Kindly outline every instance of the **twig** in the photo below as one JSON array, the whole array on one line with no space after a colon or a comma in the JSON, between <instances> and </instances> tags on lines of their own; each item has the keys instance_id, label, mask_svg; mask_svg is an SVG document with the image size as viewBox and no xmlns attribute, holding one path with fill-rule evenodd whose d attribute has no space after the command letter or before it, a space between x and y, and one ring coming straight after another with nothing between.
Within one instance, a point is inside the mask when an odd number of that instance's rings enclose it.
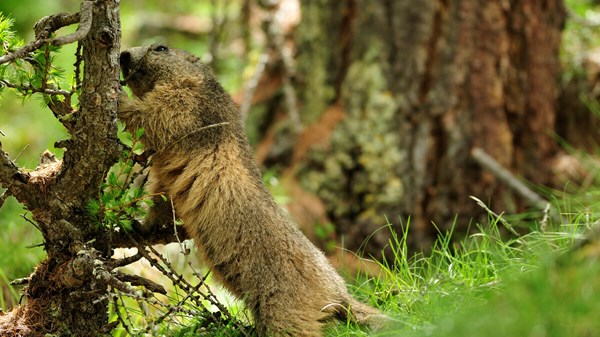
<instances>
[{"instance_id":1,"label":"twig","mask_svg":"<svg viewBox=\"0 0 600 337\"><path fill-rule=\"evenodd\" d=\"M149 245L166 244L176 242L176 238L171 227L159 226L149 233L144 232L143 237L144 243ZM119 235L114 235L111 243L113 248L138 247L139 243L130 235L123 235L120 232ZM188 234L182 226L177 226L177 234L181 240L185 240L189 238ZM135 231L143 231L144 225L133 218L132 225Z\"/></svg>"},{"instance_id":2,"label":"twig","mask_svg":"<svg viewBox=\"0 0 600 337\"><path fill-rule=\"evenodd\" d=\"M268 7L269 12L266 20L266 33L272 49L276 51L281 57L283 68L283 78L284 94L293 131L296 135L301 132L303 128L299 115L297 101L297 97L295 89L292 83L292 79L295 75L295 70L291 49L285 46L284 35L280 26L276 25L276 9L279 5L279 1L273 1L270 3L262 5Z\"/></svg>"},{"instance_id":3,"label":"twig","mask_svg":"<svg viewBox=\"0 0 600 337\"><path fill-rule=\"evenodd\" d=\"M93 1L83 1L80 12L80 16L79 25L77 29L74 33L64 36L55 38L50 41L53 46L58 46L71 43L83 39L89 33L92 23L92 9Z\"/></svg>"},{"instance_id":4,"label":"twig","mask_svg":"<svg viewBox=\"0 0 600 337\"><path fill-rule=\"evenodd\" d=\"M116 312L118 322L120 322L123 327L128 334L128 335L133 336L132 332L129 330L129 326L125 321L120 312L119 307L125 307L124 302L121 296L111 296L112 298L114 309L115 314ZM120 298L122 305L121 305L116 301Z\"/></svg>"},{"instance_id":5,"label":"twig","mask_svg":"<svg viewBox=\"0 0 600 337\"><path fill-rule=\"evenodd\" d=\"M555 223L561 223L561 217L557 210L554 209L549 201L541 197L522 182L493 158L479 148L473 148L471 152L472 157L483 167L489 170L497 177L529 202L536 208L544 211L545 214L548 214Z\"/></svg>"},{"instance_id":6,"label":"twig","mask_svg":"<svg viewBox=\"0 0 600 337\"><path fill-rule=\"evenodd\" d=\"M9 193L13 195L17 192L17 188L27 186L25 185L28 181L28 174L20 171L19 169L10 158L7 153L1 150L0 146L0 184L9 190ZM24 198L28 194L23 193Z\"/></svg>"},{"instance_id":7,"label":"twig","mask_svg":"<svg viewBox=\"0 0 600 337\"><path fill-rule=\"evenodd\" d=\"M0 196L0 208L1 208L9 195L7 192L9 191L7 190L5 190L5 192L4 190Z\"/></svg>"},{"instance_id":8,"label":"twig","mask_svg":"<svg viewBox=\"0 0 600 337\"><path fill-rule=\"evenodd\" d=\"M33 226L39 231L42 232L42 230L40 226L32 220L28 218L27 219L26 213L20 215L25 221L29 223Z\"/></svg>"},{"instance_id":9,"label":"twig","mask_svg":"<svg viewBox=\"0 0 600 337\"><path fill-rule=\"evenodd\" d=\"M504 219L499 215L494 212L486 205L479 199L473 196L469 197L474 200L481 207L485 209L488 213L492 215L502 223L502 224L509 232L517 237L520 237L520 234L515 230L511 224L510 224Z\"/></svg>"},{"instance_id":10,"label":"twig","mask_svg":"<svg viewBox=\"0 0 600 337\"><path fill-rule=\"evenodd\" d=\"M163 286L156 283L150 280L140 276L127 274L117 271L114 273L116 277L124 282L128 282L134 285L138 286L142 286L150 291L154 293L159 293L165 295L168 293Z\"/></svg>"},{"instance_id":11,"label":"twig","mask_svg":"<svg viewBox=\"0 0 600 337\"><path fill-rule=\"evenodd\" d=\"M30 281L30 277L25 277L23 278L19 278L12 281L10 283L11 286L16 286L27 285Z\"/></svg>"},{"instance_id":12,"label":"twig","mask_svg":"<svg viewBox=\"0 0 600 337\"><path fill-rule=\"evenodd\" d=\"M472 157L482 166L492 172L493 174L526 199L535 207L541 210L545 209L549 202L537 194L524 184L509 171L503 167L493 158L479 148L473 148L471 152Z\"/></svg>"},{"instance_id":13,"label":"twig","mask_svg":"<svg viewBox=\"0 0 600 337\"><path fill-rule=\"evenodd\" d=\"M78 42L75 54L76 60L74 64L75 80L75 86L72 91L74 91L80 88L82 79L81 78L81 64L83 60L82 53L82 46L81 42Z\"/></svg>"},{"instance_id":14,"label":"twig","mask_svg":"<svg viewBox=\"0 0 600 337\"><path fill-rule=\"evenodd\" d=\"M29 144L26 144L23 148L17 155L13 160L13 161L17 161L18 159L24 152L29 146Z\"/></svg>"},{"instance_id":15,"label":"twig","mask_svg":"<svg viewBox=\"0 0 600 337\"><path fill-rule=\"evenodd\" d=\"M48 82L47 84L48 77L48 73L50 69L51 60L50 59L50 49L47 45L44 51L44 64L43 75L41 83L41 90L46 90L47 88Z\"/></svg>"},{"instance_id":16,"label":"twig","mask_svg":"<svg viewBox=\"0 0 600 337\"><path fill-rule=\"evenodd\" d=\"M185 248L177 232L177 226L176 211L174 207L173 200L173 199L169 197L170 204L173 217L172 218L173 228L175 235L177 241L179 245L181 253L187 258L188 253L187 253Z\"/></svg>"},{"instance_id":17,"label":"twig","mask_svg":"<svg viewBox=\"0 0 600 337\"><path fill-rule=\"evenodd\" d=\"M11 88L16 89L30 91L33 93L42 93L50 95L61 95L66 97L70 97L72 93L68 91L64 90L48 88L43 87L39 88L34 87L28 84L23 85L19 85L11 83L5 80L0 80L0 85Z\"/></svg>"},{"instance_id":18,"label":"twig","mask_svg":"<svg viewBox=\"0 0 600 337\"><path fill-rule=\"evenodd\" d=\"M189 299L191 299L194 293L198 291L200 287L204 284L203 281L199 283L198 283L193 292L189 292L189 291L186 292L186 296L180 300L179 300L177 304L172 306L162 315L155 320L156 323L159 324L172 314L176 312L180 312L182 309L183 304ZM146 332L150 329L146 328Z\"/></svg>"},{"instance_id":19,"label":"twig","mask_svg":"<svg viewBox=\"0 0 600 337\"><path fill-rule=\"evenodd\" d=\"M112 260L110 263L110 268L114 269L115 268L123 267L132 263L139 261L144 256L139 252L134 255L120 259Z\"/></svg>"},{"instance_id":20,"label":"twig","mask_svg":"<svg viewBox=\"0 0 600 337\"><path fill-rule=\"evenodd\" d=\"M14 61L16 59L23 58L35 50L39 49L45 42L45 40L35 40L14 52L9 54L4 55L0 57L0 64L2 64Z\"/></svg>"},{"instance_id":21,"label":"twig","mask_svg":"<svg viewBox=\"0 0 600 337\"><path fill-rule=\"evenodd\" d=\"M84 1L81 6L80 13L63 13L45 17L38 21L34 27L36 39L15 51L0 57L0 64L11 62L17 59L26 57L30 53L40 48L45 44L49 43L55 46L59 46L83 39L90 31L92 20L92 1ZM63 27L71 25L80 21L79 27L76 32L65 36L49 39L50 34Z\"/></svg>"},{"instance_id":22,"label":"twig","mask_svg":"<svg viewBox=\"0 0 600 337\"><path fill-rule=\"evenodd\" d=\"M240 106L240 113L244 122L247 118L251 106L253 98L260 80L270 60L270 56L267 51L260 56L253 75L247 83L246 88L242 102Z\"/></svg>"},{"instance_id":23,"label":"twig","mask_svg":"<svg viewBox=\"0 0 600 337\"><path fill-rule=\"evenodd\" d=\"M151 296L149 291L141 291L124 282L118 278L110 272L104 268L104 265L97 265L94 269L93 274L99 280L103 283L109 285L114 288L122 292L135 297L140 296L143 292L147 297Z\"/></svg>"},{"instance_id":24,"label":"twig","mask_svg":"<svg viewBox=\"0 0 600 337\"><path fill-rule=\"evenodd\" d=\"M202 299L209 302L210 304L215 306L220 312L223 315L229 320L235 324L238 325L237 321L235 321L227 309L222 304L217 301L215 296L210 291L208 295L203 293L198 289L205 284L205 279L204 277L198 285L194 286L187 281L183 276L172 269L167 261L153 247L149 246L145 248L138 244L138 249L151 264L153 266L158 269L161 273L169 278L173 284L178 286L188 294L190 299L194 301L198 307L204 308L207 311L204 303L202 303ZM154 259L148 252L152 252L156 257ZM246 332L241 326L240 331ZM169 266L169 270L162 265ZM199 296L192 294L197 293Z\"/></svg>"}]
</instances>

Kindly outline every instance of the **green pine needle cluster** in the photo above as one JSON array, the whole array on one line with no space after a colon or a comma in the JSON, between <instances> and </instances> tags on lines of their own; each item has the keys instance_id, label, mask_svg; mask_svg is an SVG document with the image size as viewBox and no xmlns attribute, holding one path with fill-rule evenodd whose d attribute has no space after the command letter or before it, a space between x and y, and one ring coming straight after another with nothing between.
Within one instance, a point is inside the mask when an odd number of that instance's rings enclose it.
<instances>
[{"instance_id":1,"label":"green pine needle cluster","mask_svg":"<svg viewBox=\"0 0 600 337\"><path fill-rule=\"evenodd\" d=\"M86 207L88 214L97 226L101 226L111 228L119 228L127 231L131 230L135 219L140 219L144 217L146 212L147 207L153 206L153 199L154 195L150 195L145 189L143 185L143 167L137 165L134 159L135 155L143 152L143 145L140 140L144 133L143 129L138 129L134 135L124 131L121 134L125 144L130 145L128 149L123 152L119 160L108 173L106 180L102 185L98 199L92 200L88 203Z\"/></svg>"},{"instance_id":2,"label":"green pine needle cluster","mask_svg":"<svg viewBox=\"0 0 600 337\"><path fill-rule=\"evenodd\" d=\"M35 93L42 93L44 97L44 102L48 103L51 98L50 93L46 90L61 90L64 85L69 86L68 92L74 93L74 79L66 79L64 69L55 65L55 58L54 54L60 51L60 47L50 45L46 44L26 57L21 59L16 59L11 62L0 65L0 94L7 87L14 89L25 99L29 98ZM0 12L0 56L14 52L24 45L24 40L19 37L13 29L14 19L4 16Z\"/></svg>"},{"instance_id":3,"label":"green pine needle cluster","mask_svg":"<svg viewBox=\"0 0 600 337\"><path fill-rule=\"evenodd\" d=\"M17 49L24 45L24 41L17 36L13 29L14 19L5 16L0 13L0 41L2 45L2 50L4 55L8 51L16 50Z\"/></svg>"}]
</instances>

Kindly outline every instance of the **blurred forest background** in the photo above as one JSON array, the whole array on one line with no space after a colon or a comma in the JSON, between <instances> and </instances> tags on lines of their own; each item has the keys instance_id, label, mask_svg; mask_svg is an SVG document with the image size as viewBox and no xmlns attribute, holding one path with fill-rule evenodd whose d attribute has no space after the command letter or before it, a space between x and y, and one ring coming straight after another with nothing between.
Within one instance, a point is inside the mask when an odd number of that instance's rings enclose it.
<instances>
[{"instance_id":1,"label":"blurred forest background","mask_svg":"<svg viewBox=\"0 0 600 337\"><path fill-rule=\"evenodd\" d=\"M186 1L133 0L121 2L122 48L159 42L190 51L212 66L223 84L240 106L252 144L265 171L265 181L311 239L335 255L334 246L343 246L382 259L390 232L381 229L389 222L398 233L410 222L410 243L414 249L427 249L437 233L454 227L458 235L467 232L470 224L488 215L468 197L473 195L490 204L492 209L529 220L541 218L543 207L515 192L472 157L472 148L480 148L547 200L558 201L567 213L571 197L589 197L596 181L596 158L598 136L598 80L600 76L600 4L587 0L524 1L511 5L467 1L462 4L440 1L315 1L281 0L276 7L270 1L236 0ZM41 153L48 149L61 156L52 144L68 135L40 99L22 101L5 89L0 102L1 145L21 167L36 168ZM0 210L0 276L5 282L28 275L43 256L40 233L21 216L25 211L10 197ZM22 0L0 2L1 14L15 19L15 28L25 41L33 39L32 24L45 15L79 9L80 0ZM64 45L56 63L70 73L75 45ZM522 221L519 230L525 232L537 222Z\"/></svg>"}]
</instances>

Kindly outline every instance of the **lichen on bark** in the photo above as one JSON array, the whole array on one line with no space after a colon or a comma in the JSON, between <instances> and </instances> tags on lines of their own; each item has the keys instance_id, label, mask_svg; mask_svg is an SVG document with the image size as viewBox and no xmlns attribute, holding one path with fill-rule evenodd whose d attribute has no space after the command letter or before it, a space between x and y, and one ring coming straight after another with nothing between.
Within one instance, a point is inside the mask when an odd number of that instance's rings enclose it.
<instances>
[{"instance_id":1,"label":"lichen on bark","mask_svg":"<svg viewBox=\"0 0 600 337\"><path fill-rule=\"evenodd\" d=\"M323 149L314 149L311 153L311 168L320 167L320 170L306 170L301 176L301 181L305 187L323 199L332 220L346 224L337 229L340 235L356 233L359 224L369 224L361 228L360 235L364 238L388 223L385 216L394 217L398 214L398 200L403 199L404 187L401 177L401 163L407 158L407 153L398 147L400 140L397 131L396 111L399 105L389 91L384 71L379 63L368 58L361 62L354 62L348 71L343 87L346 118L340 122L332 135L329 148ZM384 245L385 236L379 242L378 246ZM353 219L354 223L348 223L345 219Z\"/></svg>"}]
</instances>

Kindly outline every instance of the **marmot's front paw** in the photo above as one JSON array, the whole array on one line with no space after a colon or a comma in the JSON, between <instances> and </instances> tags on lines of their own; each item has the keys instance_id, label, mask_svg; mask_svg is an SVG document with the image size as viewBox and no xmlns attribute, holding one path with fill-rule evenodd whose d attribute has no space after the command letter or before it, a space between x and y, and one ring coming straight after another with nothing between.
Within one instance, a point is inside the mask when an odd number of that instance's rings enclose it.
<instances>
[{"instance_id":1,"label":"marmot's front paw","mask_svg":"<svg viewBox=\"0 0 600 337\"><path fill-rule=\"evenodd\" d=\"M121 88L120 88L117 93L118 97L119 106L122 103L129 101L130 99L126 92Z\"/></svg>"},{"instance_id":2,"label":"marmot's front paw","mask_svg":"<svg viewBox=\"0 0 600 337\"><path fill-rule=\"evenodd\" d=\"M133 109L132 102L128 95L124 90L120 89L117 93L118 97L118 108L117 112L118 114L118 118L122 119L126 119L131 116L131 113L136 109Z\"/></svg>"}]
</instances>

